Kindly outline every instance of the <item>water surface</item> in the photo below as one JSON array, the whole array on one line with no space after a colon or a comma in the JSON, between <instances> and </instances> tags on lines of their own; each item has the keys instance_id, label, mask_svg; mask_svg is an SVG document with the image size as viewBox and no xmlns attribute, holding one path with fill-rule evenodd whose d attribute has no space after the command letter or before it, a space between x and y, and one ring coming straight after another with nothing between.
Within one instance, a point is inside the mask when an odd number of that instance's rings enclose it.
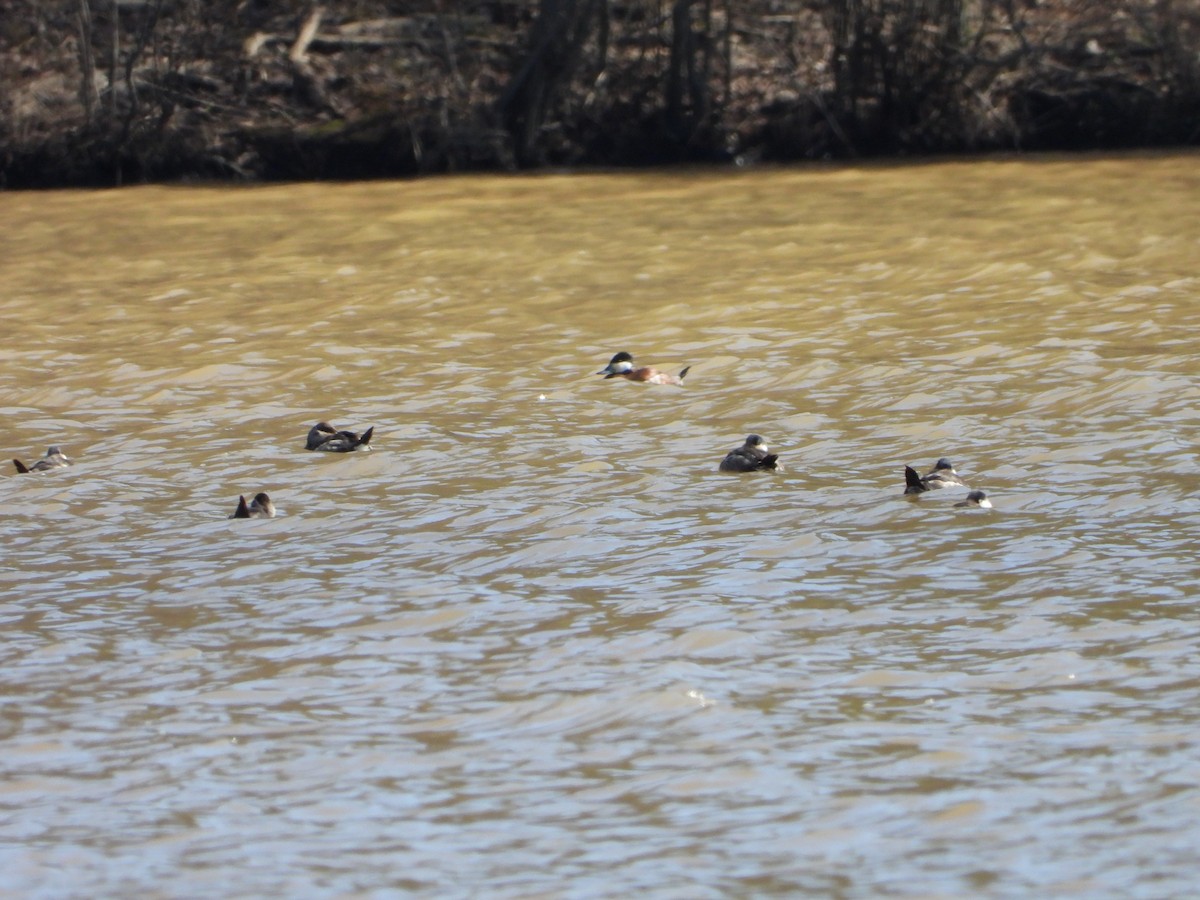
<instances>
[{"instance_id":1,"label":"water surface","mask_svg":"<svg viewBox=\"0 0 1200 900\"><path fill-rule=\"evenodd\" d=\"M1196 419L1200 349L1200 172L1192 155L760 171L449 178L422 182L0 194L1 401L7 455L30 462L54 442L77 461L66 471L0 478L0 615L4 624L0 889L19 896L572 896L1183 896L1195 885L1200 795ZM994 498L994 511L955 509L955 497L902 498L904 464L926 470L941 455ZM719 476L718 461L751 431L765 435L786 468L775 475ZM593 375L619 349L671 372L692 366L683 388L636 385ZM304 433L320 418L376 434L370 454L306 453ZM239 494L273 496L276 520L228 521Z\"/></svg>"}]
</instances>

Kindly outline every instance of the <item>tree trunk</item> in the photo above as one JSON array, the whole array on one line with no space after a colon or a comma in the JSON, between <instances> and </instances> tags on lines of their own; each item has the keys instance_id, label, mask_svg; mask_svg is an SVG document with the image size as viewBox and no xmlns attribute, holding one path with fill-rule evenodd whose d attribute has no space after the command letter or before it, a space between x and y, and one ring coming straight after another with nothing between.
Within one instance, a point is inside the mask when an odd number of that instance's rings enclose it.
<instances>
[{"instance_id":1,"label":"tree trunk","mask_svg":"<svg viewBox=\"0 0 1200 900\"><path fill-rule=\"evenodd\" d=\"M93 121L95 107L98 99L95 81L95 66L92 45L92 17L88 0L77 0L76 19L80 73L80 98L84 111L86 123L90 127Z\"/></svg>"},{"instance_id":2,"label":"tree trunk","mask_svg":"<svg viewBox=\"0 0 1200 900\"><path fill-rule=\"evenodd\" d=\"M667 79L666 106L666 121L668 129L678 142L683 143L690 137L695 112L701 111L697 108L706 104L706 99L697 79L695 63L695 38L691 25L691 8L697 0L675 0L672 9L672 24L671 47ZM690 102L685 105L685 89Z\"/></svg>"},{"instance_id":3,"label":"tree trunk","mask_svg":"<svg viewBox=\"0 0 1200 900\"><path fill-rule=\"evenodd\" d=\"M498 101L498 107L501 118L512 139L514 157L520 165L533 161L538 135L544 124L555 96L568 81L581 60L583 47L591 34L597 9L608 0L540 0L537 19L532 26L530 48Z\"/></svg>"}]
</instances>

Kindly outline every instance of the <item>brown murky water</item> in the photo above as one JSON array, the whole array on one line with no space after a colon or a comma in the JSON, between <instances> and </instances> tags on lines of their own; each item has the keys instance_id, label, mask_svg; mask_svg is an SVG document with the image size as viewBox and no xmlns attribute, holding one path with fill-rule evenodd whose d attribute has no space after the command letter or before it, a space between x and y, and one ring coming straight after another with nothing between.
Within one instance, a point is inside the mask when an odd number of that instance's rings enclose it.
<instances>
[{"instance_id":1,"label":"brown murky water","mask_svg":"<svg viewBox=\"0 0 1200 900\"><path fill-rule=\"evenodd\" d=\"M1196 442L1200 332L1200 170L1195 156L959 163L848 169L448 179L409 183L0 195L0 398L5 454L30 460L59 443L77 465L47 474L0 477L0 614L4 624L0 889L18 896L299 896L562 897L1187 895L1200 862L1200 572L1195 553L1200 507ZM905 463L926 469L941 455L994 498L994 511L955 509L952 497L901 498ZM606 381L593 375L619 349L672 371L693 366L683 389ZM751 430L764 434L787 468L777 475L718 476L716 463ZM375 431L374 452L342 456L304 452L304 432L318 419ZM270 492L281 512L273 521L228 521L239 493Z\"/></svg>"}]
</instances>

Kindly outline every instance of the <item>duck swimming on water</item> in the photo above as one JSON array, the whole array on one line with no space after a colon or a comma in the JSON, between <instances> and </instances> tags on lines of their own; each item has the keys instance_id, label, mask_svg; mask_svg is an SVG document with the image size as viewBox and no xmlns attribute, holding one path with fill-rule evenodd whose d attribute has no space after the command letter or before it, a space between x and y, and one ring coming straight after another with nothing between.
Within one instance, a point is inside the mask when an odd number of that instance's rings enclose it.
<instances>
[{"instance_id":1,"label":"duck swimming on water","mask_svg":"<svg viewBox=\"0 0 1200 900\"><path fill-rule=\"evenodd\" d=\"M254 518L271 518L275 516L275 508L267 493L259 492L254 497L251 503L247 504L244 495L240 495L237 510L229 517L235 519Z\"/></svg>"},{"instance_id":2,"label":"duck swimming on water","mask_svg":"<svg viewBox=\"0 0 1200 900\"><path fill-rule=\"evenodd\" d=\"M373 425L360 435L347 430L337 430L327 422L321 421L312 427L307 435L306 449L311 451L340 452L350 452L356 450L371 450L369 443L373 433Z\"/></svg>"},{"instance_id":3,"label":"duck swimming on water","mask_svg":"<svg viewBox=\"0 0 1200 900\"><path fill-rule=\"evenodd\" d=\"M949 460L943 457L938 460L931 471L922 476L909 466L905 466L905 473L906 485L904 493L908 495L922 493L926 491L948 487L968 487L964 479L958 474Z\"/></svg>"},{"instance_id":4,"label":"duck swimming on water","mask_svg":"<svg viewBox=\"0 0 1200 900\"><path fill-rule=\"evenodd\" d=\"M778 456L768 452L769 448L765 440L757 434L751 434L746 437L743 445L730 451L719 465L719 470L723 472L747 472L761 470L776 470Z\"/></svg>"},{"instance_id":5,"label":"duck swimming on water","mask_svg":"<svg viewBox=\"0 0 1200 900\"><path fill-rule=\"evenodd\" d=\"M967 495L966 499L954 504L955 507L964 508L979 508L992 509L993 505L985 492L981 490L973 490Z\"/></svg>"},{"instance_id":6,"label":"duck swimming on water","mask_svg":"<svg viewBox=\"0 0 1200 900\"><path fill-rule=\"evenodd\" d=\"M654 384L682 385L684 378L690 370L690 366L684 368L677 376L662 372L652 367L634 367L632 355L622 350L614 355L607 366L595 374L604 375L606 379L621 377L630 381Z\"/></svg>"},{"instance_id":7,"label":"duck swimming on water","mask_svg":"<svg viewBox=\"0 0 1200 900\"><path fill-rule=\"evenodd\" d=\"M19 458L12 460L18 474L22 474L37 471L46 471L56 468L69 466L73 462L65 456L58 445L53 445L48 448L45 456L27 467Z\"/></svg>"}]
</instances>

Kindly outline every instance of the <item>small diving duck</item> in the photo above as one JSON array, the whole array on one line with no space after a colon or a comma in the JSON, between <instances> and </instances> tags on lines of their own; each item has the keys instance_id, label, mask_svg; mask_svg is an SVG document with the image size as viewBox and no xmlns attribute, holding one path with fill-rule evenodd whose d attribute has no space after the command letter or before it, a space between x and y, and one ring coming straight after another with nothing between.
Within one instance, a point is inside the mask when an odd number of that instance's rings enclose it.
<instances>
[{"instance_id":1,"label":"small diving duck","mask_svg":"<svg viewBox=\"0 0 1200 900\"><path fill-rule=\"evenodd\" d=\"M751 434L746 437L743 445L730 451L719 465L719 471L726 472L746 472L760 470L777 470L777 455L768 452L768 445L762 437L756 434Z\"/></svg>"},{"instance_id":2,"label":"small diving duck","mask_svg":"<svg viewBox=\"0 0 1200 900\"><path fill-rule=\"evenodd\" d=\"M45 456L27 467L19 458L12 460L18 474L22 474L37 471L46 471L56 468L68 466L72 464L71 460L63 454L59 446L53 445L48 448Z\"/></svg>"},{"instance_id":3,"label":"small diving duck","mask_svg":"<svg viewBox=\"0 0 1200 900\"><path fill-rule=\"evenodd\" d=\"M237 510L229 517L235 519L254 518L271 518L275 516L275 508L268 494L259 491L254 497L251 503L247 504L244 495L240 495Z\"/></svg>"},{"instance_id":4,"label":"small diving duck","mask_svg":"<svg viewBox=\"0 0 1200 900\"><path fill-rule=\"evenodd\" d=\"M967 495L966 499L954 504L955 507L964 508L980 508L991 509L993 505L983 490L973 490Z\"/></svg>"},{"instance_id":5,"label":"small diving duck","mask_svg":"<svg viewBox=\"0 0 1200 900\"><path fill-rule=\"evenodd\" d=\"M604 375L606 379L617 377L622 377L630 381L657 384L681 385L691 366L686 367L676 376L661 372L650 366L634 368L632 355L622 350L614 355L607 366L595 374Z\"/></svg>"},{"instance_id":6,"label":"small diving duck","mask_svg":"<svg viewBox=\"0 0 1200 900\"><path fill-rule=\"evenodd\" d=\"M955 470L952 464L948 459L943 457L938 460L932 470L922 477L910 466L905 466L906 487L904 492L906 495L919 494L929 490L951 487L967 487L968 485Z\"/></svg>"},{"instance_id":7,"label":"small diving duck","mask_svg":"<svg viewBox=\"0 0 1200 900\"><path fill-rule=\"evenodd\" d=\"M348 452L361 449L370 450L369 443L373 433L373 425L360 435L346 430L337 430L323 420L312 427L307 436L306 449L330 452Z\"/></svg>"}]
</instances>

